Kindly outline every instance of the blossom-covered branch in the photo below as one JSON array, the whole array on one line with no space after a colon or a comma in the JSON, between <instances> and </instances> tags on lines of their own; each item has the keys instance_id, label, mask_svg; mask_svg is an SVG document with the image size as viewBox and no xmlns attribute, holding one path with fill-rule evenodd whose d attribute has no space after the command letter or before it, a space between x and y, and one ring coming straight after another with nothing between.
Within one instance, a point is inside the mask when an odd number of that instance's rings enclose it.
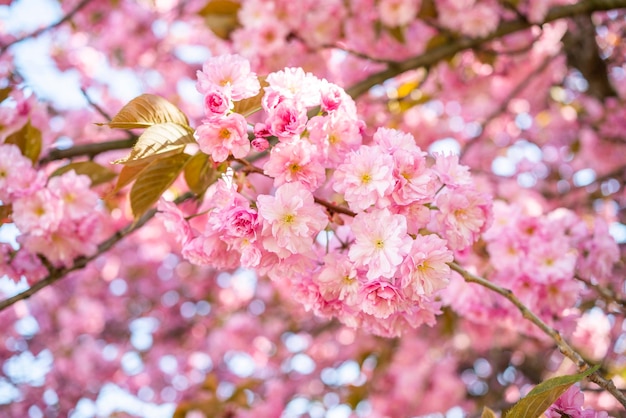
<instances>
[{"instance_id":1,"label":"blossom-covered branch","mask_svg":"<svg viewBox=\"0 0 626 418\"><path fill-rule=\"evenodd\" d=\"M88 256L81 256L76 258L70 266L56 267L50 265L46 262L48 270L48 275L41 280L36 282L26 290L4 300L0 301L0 312L20 301L27 299L46 287L62 279L72 272L83 268L91 261L104 254L120 241L145 225L149 220L153 218L157 211L156 209L152 209L144 214L140 219L124 228L117 231L109 238L105 241L98 245L96 252ZM182 202L193 197L193 193L186 193L178 198L176 202Z\"/></svg>"},{"instance_id":2,"label":"blossom-covered branch","mask_svg":"<svg viewBox=\"0 0 626 418\"><path fill-rule=\"evenodd\" d=\"M626 8L626 0L587 0L572 4L557 6L549 10L542 22L531 22L525 18L519 18L515 20L505 21L500 24L496 30L486 36L473 38L463 37L433 48L420 55L402 62L396 63L387 69L371 75L363 81L346 90L354 99L367 92L372 87L407 71L422 67L429 67L461 51L477 47L482 44L531 27L535 25L542 25L557 20L583 14L590 14L594 12L622 8Z\"/></svg>"},{"instance_id":3,"label":"blossom-covered branch","mask_svg":"<svg viewBox=\"0 0 626 418\"><path fill-rule=\"evenodd\" d=\"M448 263L449 267L458 273L468 282L478 284L488 289L501 295L507 299L517 307L525 319L529 320L538 327L555 342L561 353L574 362L578 369L582 371L586 370L591 367L576 350L574 350L558 331L548 325L540 318L526 307L516 296L511 290L503 288L484 278L478 276L468 271L455 262ZM612 380L604 378L598 371L588 377L589 380L597 384L610 393L626 408L626 396L619 390L616 387Z\"/></svg>"}]
</instances>

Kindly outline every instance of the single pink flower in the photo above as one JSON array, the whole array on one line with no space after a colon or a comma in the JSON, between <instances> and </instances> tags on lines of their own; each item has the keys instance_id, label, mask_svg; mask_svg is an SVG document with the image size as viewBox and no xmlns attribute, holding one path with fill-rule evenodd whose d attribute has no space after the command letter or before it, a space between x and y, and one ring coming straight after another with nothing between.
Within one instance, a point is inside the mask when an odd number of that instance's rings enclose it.
<instances>
[{"instance_id":1,"label":"single pink flower","mask_svg":"<svg viewBox=\"0 0 626 418\"><path fill-rule=\"evenodd\" d=\"M61 221L63 214L63 204L61 200L47 189L41 189L37 193L17 199L13 204L13 219L15 224L22 233L28 233L36 235L44 236L57 229Z\"/></svg>"},{"instance_id":2,"label":"single pink flower","mask_svg":"<svg viewBox=\"0 0 626 418\"><path fill-rule=\"evenodd\" d=\"M407 234L406 218L401 215L394 215L387 209L379 209L369 213L365 212L357 214L351 226L355 239L349 251L349 257L356 267L367 271L366 276L369 280L381 277L389 278L393 277L397 269L410 249L412 241Z\"/></svg>"},{"instance_id":3,"label":"single pink flower","mask_svg":"<svg viewBox=\"0 0 626 418\"><path fill-rule=\"evenodd\" d=\"M338 167L333 176L333 190L343 194L351 209L357 211L365 210L373 205L380 207L386 206L386 197L392 191L394 183L393 174L393 158L377 146L363 146L347 155L345 162Z\"/></svg>"},{"instance_id":4,"label":"single pink flower","mask_svg":"<svg viewBox=\"0 0 626 418\"><path fill-rule=\"evenodd\" d=\"M387 280L374 280L364 285L361 290L361 305L362 311L377 318L385 319L404 308L405 302L398 288Z\"/></svg>"},{"instance_id":5,"label":"single pink flower","mask_svg":"<svg viewBox=\"0 0 626 418\"><path fill-rule=\"evenodd\" d=\"M225 115L227 112L233 108L233 104L229 96L219 89L214 88L205 93L204 98L204 109L205 113L208 117L219 116Z\"/></svg>"},{"instance_id":6,"label":"single pink flower","mask_svg":"<svg viewBox=\"0 0 626 418\"><path fill-rule=\"evenodd\" d=\"M266 122L269 132L274 135L283 140L292 138L298 136L305 130L308 119L306 108L296 101L290 100L283 100L275 107L270 110Z\"/></svg>"},{"instance_id":7,"label":"single pink flower","mask_svg":"<svg viewBox=\"0 0 626 418\"><path fill-rule=\"evenodd\" d=\"M250 63L244 58L238 55L220 55L211 59L203 65L202 71L197 71L197 90L204 95L217 88L222 91L233 100L237 101L257 95L260 90L260 84L255 73L250 71Z\"/></svg>"},{"instance_id":8,"label":"single pink flower","mask_svg":"<svg viewBox=\"0 0 626 418\"><path fill-rule=\"evenodd\" d=\"M448 241L448 247L454 250L461 250L466 248L478 239L479 235L489 227L491 220L491 200L488 196L477 191L472 188L465 186L450 190L446 189L436 197L436 205L440 212L436 214L436 218L439 230L445 237Z\"/></svg>"},{"instance_id":9,"label":"single pink flower","mask_svg":"<svg viewBox=\"0 0 626 418\"><path fill-rule=\"evenodd\" d=\"M408 288L412 294L430 296L435 292L443 288L448 284L450 272L450 268L447 263L453 262L453 254L446 246L446 242L433 233L428 235L417 235L408 254L400 267L400 284L402 288Z\"/></svg>"},{"instance_id":10,"label":"single pink flower","mask_svg":"<svg viewBox=\"0 0 626 418\"><path fill-rule=\"evenodd\" d=\"M99 197L97 193L90 189L91 181L87 175L77 175L73 169L59 176L50 177L47 188L61 201L63 208L63 213L70 219L79 219L91 213L96 207L98 203Z\"/></svg>"},{"instance_id":11,"label":"single pink flower","mask_svg":"<svg viewBox=\"0 0 626 418\"><path fill-rule=\"evenodd\" d=\"M43 176L39 176L37 171L33 168L31 160L22 155L20 150L16 145L10 144L0 144L0 201L7 205L16 199L33 193L44 186L45 182Z\"/></svg>"},{"instance_id":12,"label":"single pink flower","mask_svg":"<svg viewBox=\"0 0 626 418\"><path fill-rule=\"evenodd\" d=\"M266 249L279 255L283 259L291 254L306 254L311 252L314 237L328 224L328 217L322 208L314 202L313 195L299 181L285 184L276 189L274 196L264 195L259 195L257 199L258 210L263 223L263 244Z\"/></svg>"},{"instance_id":13,"label":"single pink flower","mask_svg":"<svg viewBox=\"0 0 626 418\"><path fill-rule=\"evenodd\" d=\"M277 144L272 150L269 158L264 167L264 173L274 179L274 185L279 186L283 184L298 181L308 190L312 192L318 188L324 181L326 177L324 166L319 162L317 147L304 140L293 141L293 142Z\"/></svg>"},{"instance_id":14,"label":"single pink flower","mask_svg":"<svg viewBox=\"0 0 626 418\"><path fill-rule=\"evenodd\" d=\"M231 154L236 158L244 158L250 152L250 141L247 134L247 123L245 119L241 114L233 113L222 117L205 120L196 130L196 135L199 146L203 153L210 154L215 162L224 162Z\"/></svg>"},{"instance_id":15,"label":"single pink flower","mask_svg":"<svg viewBox=\"0 0 626 418\"><path fill-rule=\"evenodd\" d=\"M357 276L357 271L353 264L346 255L332 252L324 256L324 267L312 280L318 285L321 295L328 301L338 300L343 301L350 306L355 306L358 301L358 293L360 286L360 282Z\"/></svg>"}]
</instances>

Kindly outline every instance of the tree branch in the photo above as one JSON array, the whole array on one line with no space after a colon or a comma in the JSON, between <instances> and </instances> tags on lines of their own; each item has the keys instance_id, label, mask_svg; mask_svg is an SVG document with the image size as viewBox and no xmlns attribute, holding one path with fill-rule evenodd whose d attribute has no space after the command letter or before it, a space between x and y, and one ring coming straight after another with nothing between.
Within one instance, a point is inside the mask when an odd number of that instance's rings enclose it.
<instances>
[{"instance_id":1,"label":"tree branch","mask_svg":"<svg viewBox=\"0 0 626 418\"><path fill-rule=\"evenodd\" d=\"M540 65L529 73L520 83L515 86L498 107L493 112L489 114L481 124L481 135L474 139L465 143L461 150L460 154L461 156L466 155L469 149L470 149L479 142L489 124L496 118L507 110L509 103L525 90L533 80L537 76L546 70L550 63L555 59L557 55L553 55L551 56L547 56Z\"/></svg>"},{"instance_id":2,"label":"tree branch","mask_svg":"<svg viewBox=\"0 0 626 418\"><path fill-rule=\"evenodd\" d=\"M45 27L39 29L31 33L15 39L7 44L0 47L0 55L1 55L12 46L23 41L28 39L37 37L57 27L62 25L73 18L73 16L77 13L92 0L82 0L71 10L62 18L57 22Z\"/></svg>"},{"instance_id":3,"label":"tree branch","mask_svg":"<svg viewBox=\"0 0 626 418\"><path fill-rule=\"evenodd\" d=\"M92 158L97 155L104 152L123 149L132 148L135 144L137 140L136 135L129 138L98 143L76 145L66 149L53 149L43 158L38 161L40 165L48 163L52 161L68 158L72 158L80 156L85 156Z\"/></svg>"},{"instance_id":4,"label":"tree branch","mask_svg":"<svg viewBox=\"0 0 626 418\"><path fill-rule=\"evenodd\" d=\"M68 267L52 268L49 267L49 273L47 277L36 283L26 290L10 298L0 301L0 312L18 302L27 299L44 288L58 281L73 271L84 268L87 264L107 251L124 238L143 226L155 215L157 209L152 209L147 212L137 221L118 231L105 241L100 244L95 254L88 256L83 256L77 257L72 265ZM195 195L189 191L175 200L177 204L194 196Z\"/></svg>"},{"instance_id":5,"label":"tree branch","mask_svg":"<svg viewBox=\"0 0 626 418\"><path fill-rule=\"evenodd\" d=\"M366 79L346 90L354 99L367 92L370 88L407 71L422 67L429 67L461 51L477 47L484 43L534 26L534 24L524 19L519 19L502 22L494 32L487 36L479 38L460 38L440 46L431 49L420 55L398 63L387 69L371 75ZM626 8L626 0L586 0L571 4L554 7L547 14L544 20L540 25L564 18L601 11L622 8Z\"/></svg>"},{"instance_id":6,"label":"tree branch","mask_svg":"<svg viewBox=\"0 0 626 418\"><path fill-rule=\"evenodd\" d=\"M558 331L548 325L535 314L526 307L514 294L510 289L503 288L492 282L482 277L472 274L455 262L449 263L450 268L460 274L466 282L472 283L476 283L503 296L516 306L524 318L530 321L539 328L555 342L561 353L574 362L580 371L588 370L591 367L578 352L573 349L563 338ZM610 393L626 408L626 396L619 390L616 387L612 380L605 378L597 371L588 377L589 380L597 384Z\"/></svg>"}]
</instances>

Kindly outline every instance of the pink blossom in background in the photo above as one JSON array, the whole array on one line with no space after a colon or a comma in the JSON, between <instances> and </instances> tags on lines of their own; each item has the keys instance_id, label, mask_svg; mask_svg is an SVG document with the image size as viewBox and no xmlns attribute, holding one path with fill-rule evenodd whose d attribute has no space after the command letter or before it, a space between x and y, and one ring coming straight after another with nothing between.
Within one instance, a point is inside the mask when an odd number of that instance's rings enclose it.
<instances>
[{"instance_id":1,"label":"pink blossom in background","mask_svg":"<svg viewBox=\"0 0 626 418\"><path fill-rule=\"evenodd\" d=\"M33 169L31 161L22 155L18 147L12 144L0 144L0 200L5 203L10 203L17 198L31 194L43 186L43 178Z\"/></svg>"},{"instance_id":2,"label":"pink blossom in background","mask_svg":"<svg viewBox=\"0 0 626 418\"><path fill-rule=\"evenodd\" d=\"M19 230L24 233L30 233L35 235L44 236L51 232L55 231L61 222L63 211L63 202L46 188L40 190L34 194L17 199L13 204L14 210L14 221Z\"/></svg>"},{"instance_id":3,"label":"pink blossom in background","mask_svg":"<svg viewBox=\"0 0 626 418\"><path fill-rule=\"evenodd\" d=\"M204 64L202 70L197 72L198 81L197 86L198 91L204 95L209 93L214 89L219 89L228 97L235 101L255 96L260 91L260 85L255 73L251 71L249 61L238 55L221 55Z\"/></svg>"}]
</instances>

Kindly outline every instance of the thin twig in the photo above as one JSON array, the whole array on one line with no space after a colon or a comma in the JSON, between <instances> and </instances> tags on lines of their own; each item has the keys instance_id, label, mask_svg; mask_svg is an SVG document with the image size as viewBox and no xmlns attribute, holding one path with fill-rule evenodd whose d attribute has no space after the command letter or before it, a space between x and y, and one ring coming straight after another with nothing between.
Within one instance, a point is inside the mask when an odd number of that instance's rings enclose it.
<instances>
[{"instance_id":1,"label":"thin twig","mask_svg":"<svg viewBox=\"0 0 626 418\"><path fill-rule=\"evenodd\" d=\"M87 264L107 251L120 241L147 223L156 214L156 209L152 209L147 212L138 220L118 231L105 241L100 244L96 252L89 256L81 256L76 258L71 266L67 267L60 267L56 268L49 266L49 273L47 277L36 283L26 290L10 298L0 301L0 312L18 302L27 299L41 290L65 277L70 272L84 268ZM176 199L175 203L180 203L194 196L194 194L189 192Z\"/></svg>"},{"instance_id":2,"label":"thin twig","mask_svg":"<svg viewBox=\"0 0 626 418\"><path fill-rule=\"evenodd\" d=\"M546 70L550 63L555 59L557 55L553 55L545 58L542 63L528 74L504 99L498 107L488 115L481 124L481 135L473 140L466 143L459 154L463 156L467 154L468 150L478 143L484 134L487 127L493 120L506 111L511 101L524 91L536 77Z\"/></svg>"},{"instance_id":3,"label":"thin twig","mask_svg":"<svg viewBox=\"0 0 626 418\"><path fill-rule=\"evenodd\" d=\"M62 25L72 19L76 13L77 13L92 0L82 0L71 10L62 18L58 21L48 26L41 28L23 36L15 39L8 43L0 47L0 55L2 55L7 49L16 44L28 39L35 38L57 27Z\"/></svg>"},{"instance_id":4,"label":"thin twig","mask_svg":"<svg viewBox=\"0 0 626 418\"><path fill-rule=\"evenodd\" d=\"M339 213L347 215L351 217L355 217L356 213L344 207L336 205L325 200L321 199L317 197L314 197L314 201L328 209L331 213Z\"/></svg>"},{"instance_id":5,"label":"thin twig","mask_svg":"<svg viewBox=\"0 0 626 418\"><path fill-rule=\"evenodd\" d=\"M466 282L476 283L503 296L516 306L524 318L530 321L539 328L555 342L561 353L574 362L581 372L588 369L592 366L586 362L581 355L570 346L563 338L558 331L548 325L522 303L510 289L503 288L492 282L469 272L455 262L449 263L450 268L460 274ZM619 390L616 387L612 380L604 378L600 373L596 371L587 378L610 393L626 408L626 396Z\"/></svg>"},{"instance_id":6,"label":"thin twig","mask_svg":"<svg viewBox=\"0 0 626 418\"><path fill-rule=\"evenodd\" d=\"M615 291L610 288L601 286L602 285L592 283L591 281L578 276L574 277L579 281L583 283L590 288L595 290L606 302L612 302L618 304L622 309L626 309L626 300L618 297Z\"/></svg>"},{"instance_id":7,"label":"thin twig","mask_svg":"<svg viewBox=\"0 0 626 418\"><path fill-rule=\"evenodd\" d=\"M39 162L40 166L53 161L68 158L72 158L82 156L86 156L92 158L99 154L109 151L132 148L135 144L138 138L134 135L129 138L98 143L84 144L76 145L66 149L53 149L43 158Z\"/></svg>"}]
</instances>

